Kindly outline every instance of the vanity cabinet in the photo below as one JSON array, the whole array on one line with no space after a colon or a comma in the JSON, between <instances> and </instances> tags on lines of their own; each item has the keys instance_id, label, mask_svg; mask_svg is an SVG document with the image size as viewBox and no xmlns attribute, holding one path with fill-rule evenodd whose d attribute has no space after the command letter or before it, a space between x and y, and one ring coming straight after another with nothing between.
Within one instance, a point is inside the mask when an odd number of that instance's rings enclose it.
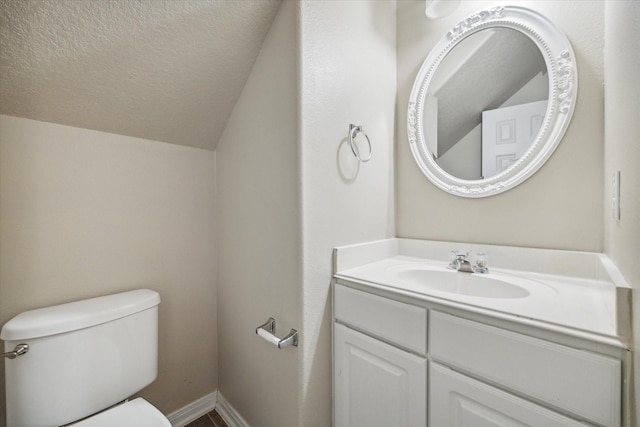
<instances>
[{"instance_id":1,"label":"vanity cabinet","mask_svg":"<svg viewBox=\"0 0 640 427\"><path fill-rule=\"evenodd\" d=\"M334 289L334 416L336 427L385 426L472 427L485 426L592 426L621 427L622 359L593 351L599 347L592 345L587 350L534 336L510 330L508 322L504 322L504 328L479 322L477 316L465 317L464 309L447 312L447 307L402 296L395 300L392 292L374 293L363 285L347 286L336 282Z\"/></svg>"}]
</instances>

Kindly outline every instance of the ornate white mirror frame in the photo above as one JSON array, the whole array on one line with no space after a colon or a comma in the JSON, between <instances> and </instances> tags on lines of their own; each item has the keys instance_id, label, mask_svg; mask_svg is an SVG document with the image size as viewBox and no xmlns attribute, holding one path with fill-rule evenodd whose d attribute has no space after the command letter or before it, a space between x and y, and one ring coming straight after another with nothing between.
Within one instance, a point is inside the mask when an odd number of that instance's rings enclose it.
<instances>
[{"instance_id":1,"label":"ornate white mirror frame","mask_svg":"<svg viewBox=\"0 0 640 427\"><path fill-rule=\"evenodd\" d=\"M441 189L455 195L473 198L492 196L510 189L526 180L536 172L553 153L563 136L568 126L574 110L577 91L577 71L574 54L570 44L564 33L545 17L534 11L523 7L505 6L481 11L470 16L453 27L438 43L429 54L423 64L414 83L409 100L407 125L409 143L415 160L426 177ZM546 113L539 132L529 148L522 156L505 170L496 175L485 179L471 180L460 179L443 170L436 162L425 139L424 129L431 123L424 123L424 109L429 86L436 70L447 54L461 42L472 34L488 28L509 28L520 32L529 37L540 50L547 67L549 82L549 93Z\"/></svg>"}]
</instances>

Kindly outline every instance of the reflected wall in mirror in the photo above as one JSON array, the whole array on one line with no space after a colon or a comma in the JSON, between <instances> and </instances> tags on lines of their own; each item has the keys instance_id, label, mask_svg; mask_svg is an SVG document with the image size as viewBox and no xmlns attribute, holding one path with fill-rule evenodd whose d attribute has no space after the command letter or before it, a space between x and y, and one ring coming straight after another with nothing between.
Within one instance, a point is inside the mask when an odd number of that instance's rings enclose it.
<instances>
[{"instance_id":1,"label":"reflected wall in mirror","mask_svg":"<svg viewBox=\"0 0 640 427\"><path fill-rule=\"evenodd\" d=\"M437 164L446 172L461 179L474 180L491 177L504 170L524 154L537 135L546 111L549 89L546 64L538 48L527 36L516 30L505 28L493 28L480 31L466 38L446 55L434 74L427 95L423 119L425 123L433 123L434 133L425 135Z\"/></svg>"},{"instance_id":2,"label":"reflected wall in mirror","mask_svg":"<svg viewBox=\"0 0 640 427\"><path fill-rule=\"evenodd\" d=\"M483 197L499 193L515 186L533 174L553 152L565 131L572 113L577 86L577 76L571 46L560 30L536 12L520 7L500 7L474 14L454 27L429 54L416 78L409 102L408 126L409 140L413 155L424 174L440 188L451 193L468 197Z\"/></svg>"}]
</instances>

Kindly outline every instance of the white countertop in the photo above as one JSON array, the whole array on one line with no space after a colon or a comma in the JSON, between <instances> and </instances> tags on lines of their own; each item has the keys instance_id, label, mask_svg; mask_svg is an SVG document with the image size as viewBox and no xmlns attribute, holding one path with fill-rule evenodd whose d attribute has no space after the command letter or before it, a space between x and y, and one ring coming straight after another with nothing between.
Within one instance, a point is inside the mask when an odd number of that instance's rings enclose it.
<instances>
[{"instance_id":1,"label":"white countertop","mask_svg":"<svg viewBox=\"0 0 640 427\"><path fill-rule=\"evenodd\" d=\"M421 269L438 270L456 275L477 274L457 272L446 269L449 250L444 249L456 246L466 248L461 244L410 240L406 239L391 239L367 244L338 248L334 251L335 278L395 292L418 299L480 312L543 328L594 340L620 347L627 347L628 313L620 313L621 307L627 306L619 300L629 298L630 290L608 259L601 254L522 248L513 248L484 245L473 249L480 249L489 255L489 272L484 277L498 279L508 278L528 284L529 295L521 298L497 298L473 296L432 289L411 281L398 279L397 271L404 269ZM513 256L519 260L519 269L507 268ZM431 259L416 255L440 253L443 259ZM528 268L526 261L535 264ZM491 266L492 258L497 265Z\"/></svg>"}]
</instances>

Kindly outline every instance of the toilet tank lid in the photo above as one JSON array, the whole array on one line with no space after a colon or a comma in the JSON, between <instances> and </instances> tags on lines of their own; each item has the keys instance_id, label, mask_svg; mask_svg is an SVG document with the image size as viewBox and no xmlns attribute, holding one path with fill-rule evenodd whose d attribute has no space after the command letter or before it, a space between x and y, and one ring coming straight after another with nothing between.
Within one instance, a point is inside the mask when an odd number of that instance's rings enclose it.
<instances>
[{"instance_id":1,"label":"toilet tank lid","mask_svg":"<svg viewBox=\"0 0 640 427\"><path fill-rule=\"evenodd\" d=\"M32 310L19 314L7 322L1 329L0 338L5 341L16 341L37 338L81 329L119 319L156 306L160 303L160 297L157 292L147 289L140 289L130 291Z\"/></svg>"}]
</instances>

